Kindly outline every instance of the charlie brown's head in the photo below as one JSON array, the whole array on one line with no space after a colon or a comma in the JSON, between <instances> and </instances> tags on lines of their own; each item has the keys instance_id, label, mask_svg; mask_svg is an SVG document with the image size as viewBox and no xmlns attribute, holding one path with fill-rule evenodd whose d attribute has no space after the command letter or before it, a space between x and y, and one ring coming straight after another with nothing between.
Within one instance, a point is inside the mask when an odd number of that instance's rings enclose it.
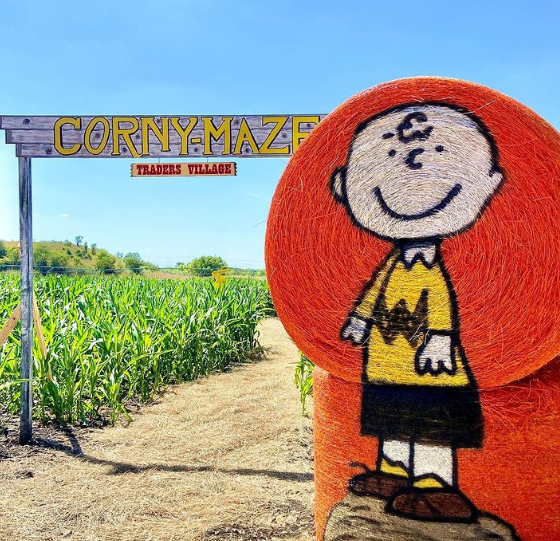
<instances>
[{"instance_id":1,"label":"charlie brown's head","mask_svg":"<svg viewBox=\"0 0 560 541\"><path fill-rule=\"evenodd\" d=\"M502 183L504 176L499 166L497 149L492 136L480 119L460 107L442 103L420 103L403 105L389 109L363 122L356 130L347 157L346 165L332 173L331 188L336 200L345 205L348 212L358 226L382 238L394 240L440 238L452 235L472 225L481 214Z\"/></svg>"}]
</instances>

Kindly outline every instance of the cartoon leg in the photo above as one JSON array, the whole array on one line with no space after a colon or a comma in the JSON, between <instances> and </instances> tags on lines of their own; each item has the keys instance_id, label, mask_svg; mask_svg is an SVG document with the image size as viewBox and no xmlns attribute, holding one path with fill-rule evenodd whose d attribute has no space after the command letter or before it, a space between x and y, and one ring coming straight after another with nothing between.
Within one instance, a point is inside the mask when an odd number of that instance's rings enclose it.
<instances>
[{"instance_id":1,"label":"cartoon leg","mask_svg":"<svg viewBox=\"0 0 560 541\"><path fill-rule=\"evenodd\" d=\"M413 477L414 487L419 488L443 488L446 486L452 486L456 484L455 475L455 453L451 447L429 445L415 443L413 450Z\"/></svg>"},{"instance_id":2,"label":"cartoon leg","mask_svg":"<svg viewBox=\"0 0 560 541\"><path fill-rule=\"evenodd\" d=\"M426 520L457 522L471 522L477 519L477 511L475 505L457 488L455 451L452 447L421 444L413 444L412 460L413 484L399 492L388 504L388 511L410 518Z\"/></svg>"},{"instance_id":3,"label":"cartoon leg","mask_svg":"<svg viewBox=\"0 0 560 541\"><path fill-rule=\"evenodd\" d=\"M371 496L386 499L393 497L397 492L407 486L409 482L410 458L411 443L394 440L380 440L377 463L377 470L366 469L366 472L355 476L350 481L350 489L354 494L362 496Z\"/></svg>"},{"instance_id":4,"label":"cartoon leg","mask_svg":"<svg viewBox=\"0 0 560 541\"><path fill-rule=\"evenodd\" d=\"M380 440L379 444L378 465L378 470L387 474L405 478L409 478L410 465L411 443L395 440Z\"/></svg>"}]
</instances>

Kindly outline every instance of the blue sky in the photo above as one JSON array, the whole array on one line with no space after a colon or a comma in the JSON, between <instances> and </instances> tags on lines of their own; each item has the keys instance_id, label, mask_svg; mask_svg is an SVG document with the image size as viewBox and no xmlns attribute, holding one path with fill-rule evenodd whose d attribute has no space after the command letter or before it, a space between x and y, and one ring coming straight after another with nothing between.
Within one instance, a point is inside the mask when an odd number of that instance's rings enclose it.
<instances>
[{"instance_id":1,"label":"blue sky","mask_svg":"<svg viewBox=\"0 0 560 541\"><path fill-rule=\"evenodd\" d=\"M555 126L560 128L560 40L558 36L560 2L478 1L461 2L409 1L299 1L137 0L57 1L0 0L0 114L108 115L326 113L357 92L386 80L415 75L441 75L471 80L496 88L533 108ZM34 240L71 239L78 235L113 252L138 252L145 258L165 267L204 254L222 255L231 266L263 267L263 249L266 219L270 201L286 159L238 159L238 177L163 179L130 179L128 160L34 160ZM0 239L18 238L17 165L13 147L4 144L0 142Z\"/></svg>"}]
</instances>

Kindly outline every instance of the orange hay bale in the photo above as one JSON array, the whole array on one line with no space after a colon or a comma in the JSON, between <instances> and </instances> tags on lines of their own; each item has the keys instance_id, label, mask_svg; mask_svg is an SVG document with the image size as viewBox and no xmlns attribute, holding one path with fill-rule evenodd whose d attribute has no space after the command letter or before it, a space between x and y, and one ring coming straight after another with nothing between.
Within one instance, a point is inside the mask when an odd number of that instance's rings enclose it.
<instances>
[{"instance_id":1,"label":"orange hay bale","mask_svg":"<svg viewBox=\"0 0 560 541\"><path fill-rule=\"evenodd\" d=\"M459 487L468 493L477 507L496 515L513 526L523 541L548 541L560 538L560 507L558 503L558 472L560 468L560 357L528 378L502 388L482 391L481 398L486 423L484 446L479 450L460 450L458 455L459 463ZM334 504L342 500L348 491L348 480L360 470L349 465L353 462L362 462L373 469L377 440L360 435L360 407L361 385L340 379L316 368L314 374L314 422L316 494L315 511L318 539L322 539L327 517Z\"/></svg>"},{"instance_id":2,"label":"orange hay bale","mask_svg":"<svg viewBox=\"0 0 560 541\"><path fill-rule=\"evenodd\" d=\"M339 339L340 329L364 284L389 251L391 245L353 226L343 208L335 202L328 186L334 169L343 165L356 127L363 121L392 106L411 102L432 101L450 103L474 112L486 125L495 138L506 179L501 189L481 218L469 231L443 241L442 253L456 291L460 311L462 343L480 388L493 388L524 378L546 364L560 352L560 311L556 305L560 286L560 219L560 134L535 113L514 100L495 91L475 84L454 80L422 77L387 83L358 94L331 113L305 140L291 160L280 181L271 206L266 239L266 257L267 271L275 306L288 332L300 349L319 366L342 379L358 383L363 375L361 350Z\"/></svg>"}]
</instances>

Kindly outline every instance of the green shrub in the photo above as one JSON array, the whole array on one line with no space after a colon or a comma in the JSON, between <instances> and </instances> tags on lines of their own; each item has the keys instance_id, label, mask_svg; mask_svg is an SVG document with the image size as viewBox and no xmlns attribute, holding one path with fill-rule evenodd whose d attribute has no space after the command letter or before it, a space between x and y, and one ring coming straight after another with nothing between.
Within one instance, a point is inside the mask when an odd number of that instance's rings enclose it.
<instances>
[{"instance_id":1,"label":"green shrub","mask_svg":"<svg viewBox=\"0 0 560 541\"><path fill-rule=\"evenodd\" d=\"M192 260L186 267L189 272L196 276L211 276L214 271L227 268L227 263L221 257L215 256L202 256Z\"/></svg>"},{"instance_id":2,"label":"green shrub","mask_svg":"<svg viewBox=\"0 0 560 541\"><path fill-rule=\"evenodd\" d=\"M100 271L105 274L114 274L116 265L116 258L108 253L106 252L102 252L97 255L95 265L96 269Z\"/></svg>"}]
</instances>

